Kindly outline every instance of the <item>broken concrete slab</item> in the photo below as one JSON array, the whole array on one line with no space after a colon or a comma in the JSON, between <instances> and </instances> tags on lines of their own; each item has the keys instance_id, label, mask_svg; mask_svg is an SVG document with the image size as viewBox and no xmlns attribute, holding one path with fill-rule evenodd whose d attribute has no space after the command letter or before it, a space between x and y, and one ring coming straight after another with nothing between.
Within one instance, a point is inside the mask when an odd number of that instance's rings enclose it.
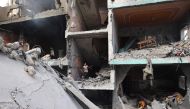
<instances>
[{"instance_id":1,"label":"broken concrete slab","mask_svg":"<svg viewBox=\"0 0 190 109\"><path fill-rule=\"evenodd\" d=\"M4 54L0 54L0 64L1 68L0 73L1 74L0 79L1 80L0 87L0 107L4 109L7 108L29 108L34 109L38 108L43 109L54 109L52 108L60 109L64 108L77 109L82 109L82 108L73 97L66 93L62 87L57 81L54 77L60 78L53 72L48 71L41 65L35 68L36 72L34 77L29 76L24 70L25 65L21 62L10 59L6 56Z\"/></svg>"},{"instance_id":2,"label":"broken concrete slab","mask_svg":"<svg viewBox=\"0 0 190 109\"><path fill-rule=\"evenodd\" d=\"M86 31L74 32L67 32L65 36L67 37L65 38L77 38L75 39L80 38L107 38L108 31L106 27L105 29L93 30Z\"/></svg>"}]
</instances>

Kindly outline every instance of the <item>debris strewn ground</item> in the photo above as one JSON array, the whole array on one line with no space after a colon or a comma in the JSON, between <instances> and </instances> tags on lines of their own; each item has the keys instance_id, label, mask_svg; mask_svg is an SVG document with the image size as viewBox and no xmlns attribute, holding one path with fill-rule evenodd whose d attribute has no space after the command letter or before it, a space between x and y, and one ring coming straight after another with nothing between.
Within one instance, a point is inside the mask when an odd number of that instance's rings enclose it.
<instances>
[{"instance_id":1,"label":"debris strewn ground","mask_svg":"<svg viewBox=\"0 0 190 109\"><path fill-rule=\"evenodd\" d=\"M179 57L190 56L190 41L188 40L184 41L181 41L165 45L161 45L153 48L146 48L138 50L134 50L132 49L125 52L120 53L116 54L114 58L123 58L127 59L132 58L158 58L173 57L177 56Z\"/></svg>"},{"instance_id":2,"label":"debris strewn ground","mask_svg":"<svg viewBox=\"0 0 190 109\"><path fill-rule=\"evenodd\" d=\"M122 98L123 102L125 106L126 107L130 109L179 109L180 105L183 104L184 100L184 98L180 95L182 94L176 93L173 94L169 96L166 96L162 98L153 98L152 100L145 98L142 97L142 96L137 99L138 98L131 98L124 96Z\"/></svg>"},{"instance_id":3,"label":"debris strewn ground","mask_svg":"<svg viewBox=\"0 0 190 109\"><path fill-rule=\"evenodd\" d=\"M82 84L82 88L84 86L99 86L110 83L110 77L111 69L109 68L102 68L97 74L96 72L97 76L96 78L92 78L90 77L87 79L83 80L81 84Z\"/></svg>"}]
</instances>

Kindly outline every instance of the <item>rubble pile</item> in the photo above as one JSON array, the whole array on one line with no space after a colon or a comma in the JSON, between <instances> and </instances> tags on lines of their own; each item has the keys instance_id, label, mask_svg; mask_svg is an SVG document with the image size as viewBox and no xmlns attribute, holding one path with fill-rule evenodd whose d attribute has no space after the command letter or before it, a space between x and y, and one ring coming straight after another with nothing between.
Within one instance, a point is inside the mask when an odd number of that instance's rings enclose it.
<instances>
[{"instance_id":1,"label":"rubble pile","mask_svg":"<svg viewBox=\"0 0 190 109\"><path fill-rule=\"evenodd\" d=\"M110 77L111 69L109 68L102 68L97 74L96 72L97 76L98 77L94 78L89 77L89 78L82 81L82 87L85 86L99 86L110 83Z\"/></svg>"},{"instance_id":2,"label":"rubble pile","mask_svg":"<svg viewBox=\"0 0 190 109\"><path fill-rule=\"evenodd\" d=\"M124 52L116 54L114 58L128 58L126 59L131 58L158 58L173 57L177 57L175 56L179 57L190 56L190 40L183 40L185 41L181 41L173 43L166 45L162 45L152 48L146 48L138 50L134 50L134 49L129 50L126 52Z\"/></svg>"},{"instance_id":3,"label":"rubble pile","mask_svg":"<svg viewBox=\"0 0 190 109\"><path fill-rule=\"evenodd\" d=\"M30 45L26 42L23 41L25 40L21 40L11 43L4 43L4 41L1 37L0 40L0 51L9 56L9 58L22 61L27 65L24 69L24 71L26 71L29 75L33 77L34 76L36 72L35 71L35 66L39 65L38 64L37 61L39 60L39 56L41 53L41 48L37 47L37 48L30 49L29 46Z\"/></svg>"},{"instance_id":4,"label":"rubble pile","mask_svg":"<svg viewBox=\"0 0 190 109\"><path fill-rule=\"evenodd\" d=\"M50 66L60 66L58 67L63 68L63 66L67 65L68 63L67 57L66 56L61 58L53 59L52 60L49 54L46 55L41 58L41 59L43 62Z\"/></svg>"},{"instance_id":5,"label":"rubble pile","mask_svg":"<svg viewBox=\"0 0 190 109\"><path fill-rule=\"evenodd\" d=\"M31 77L23 70L25 66L22 61L16 61L7 57L8 56L1 53L0 54L0 68L1 66L0 75L1 73L0 80L1 80L0 87L1 88L0 93L0 109L54 109L52 108L58 109L62 109L63 107L67 109L82 109L82 108L78 102L71 96L67 93L63 87L65 82L57 75L55 71L52 70L52 72L48 71L46 67L44 67L44 65L40 63L35 69L36 71L35 78ZM55 102L52 101L57 101Z\"/></svg>"},{"instance_id":6,"label":"rubble pile","mask_svg":"<svg viewBox=\"0 0 190 109\"><path fill-rule=\"evenodd\" d=\"M129 99L125 97L127 96L123 96L122 98L123 102L127 108L128 107L130 109L137 109L135 108L140 109L177 109L179 108L182 103L183 105L184 99L184 98L181 94L176 92L176 93L173 94L169 96L157 98L153 98L152 100L142 97L142 96L138 99Z\"/></svg>"},{"instance_id":7,"label":"rubble pile","mask_svg":"<svg viewBox=\"0 0 190 109\"><path fill-rule=\"evenodd\" d=\"M172 51L171 53L171 56L181 56L182 57L186 56L190 56L190 40L185 40L183 41L177 42L172 45L174 46Z\"/></svg>"}]
</instances>

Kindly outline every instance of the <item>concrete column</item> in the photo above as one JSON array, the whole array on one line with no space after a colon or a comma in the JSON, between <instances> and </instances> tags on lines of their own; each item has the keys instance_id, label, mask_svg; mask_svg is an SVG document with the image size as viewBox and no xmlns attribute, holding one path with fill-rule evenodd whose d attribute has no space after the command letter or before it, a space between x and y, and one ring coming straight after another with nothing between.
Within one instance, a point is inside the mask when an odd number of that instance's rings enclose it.
<instances>
[{"instance_id":1,"label":"concrete column","mask_svg":"<svg viewBox=\"0 0 190 109\"><path fill-rule=\"evenodd\" d=\"M190 107L190 64L186 64L188 65L182 65L182 69L187 77L187 94L186 94L184 103L180 106L180 109L187 109L187 107Z\"/></svg>"},{"instance_id":2,"label":"concrete column","mask_svg":"<svg viewBox=\"0 0 190 109\"><path fill-rule=\"evenodd\" d=\"M118 66L116 69L116 77L115 88L113 92L113 101L112 105L113 103L112 109L123 109L123 107L120 101L118 96L120 96L118 94L119 86L123 81L127 75L128 71L130 70L131 66Z\"/></svg>"}]
</instances>

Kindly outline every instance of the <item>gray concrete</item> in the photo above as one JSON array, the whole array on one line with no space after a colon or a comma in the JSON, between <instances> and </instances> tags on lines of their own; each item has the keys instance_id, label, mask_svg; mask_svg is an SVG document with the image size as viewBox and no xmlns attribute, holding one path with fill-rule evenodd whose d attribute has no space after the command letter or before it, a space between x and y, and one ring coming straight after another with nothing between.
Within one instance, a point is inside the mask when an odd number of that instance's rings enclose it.
<instances>
[{"instance_id":1,"label":"gray concrete","mask_svg":"<svg viewBox=\"0 0 190 109\"><path fill-rule=\"evenodd\" d=\"M22 63L22 62L9 59L8 57L2 54L0 54L0 104L0 109L17 109L15 108L24 109L75 109L82 109L82 107L69 95L65 91L62 87L57 81L56 78L59 78L54 71L47 71L45 68L40 65L35 69L37 74L33 77L31 77L28 73L24 71L25 64Z\"/></svg>"},{"instance_id":2,"label":"gray concrete","mask_svg":"<svg viewBox=\"0 0 190 109\"><path fill-rule=\"evenodd\" d=\"M65 36L67 37L65 38L71 38L69 37L76 38L107 38L108 37L108 33L107 28L106 29L94 30L87 31L73 32L67 32Z\"/></svg>"},{"instance_id":3,"label":"gray concrete","mask_svg":"<svg viewBox=\"0 0 190 109\"><path fill-rule=\"evenodd\" d=\"M117 53L119 48L119 40L117 34L118 36L118 29L116 20L115 20L113 11L110 9L108 15L109 16L108 19L109 24L108 25L108 48L109 54L108 52L109 56L109 60L113 59L114 55L114 53Z\"/></svg>"}]
</instances>

